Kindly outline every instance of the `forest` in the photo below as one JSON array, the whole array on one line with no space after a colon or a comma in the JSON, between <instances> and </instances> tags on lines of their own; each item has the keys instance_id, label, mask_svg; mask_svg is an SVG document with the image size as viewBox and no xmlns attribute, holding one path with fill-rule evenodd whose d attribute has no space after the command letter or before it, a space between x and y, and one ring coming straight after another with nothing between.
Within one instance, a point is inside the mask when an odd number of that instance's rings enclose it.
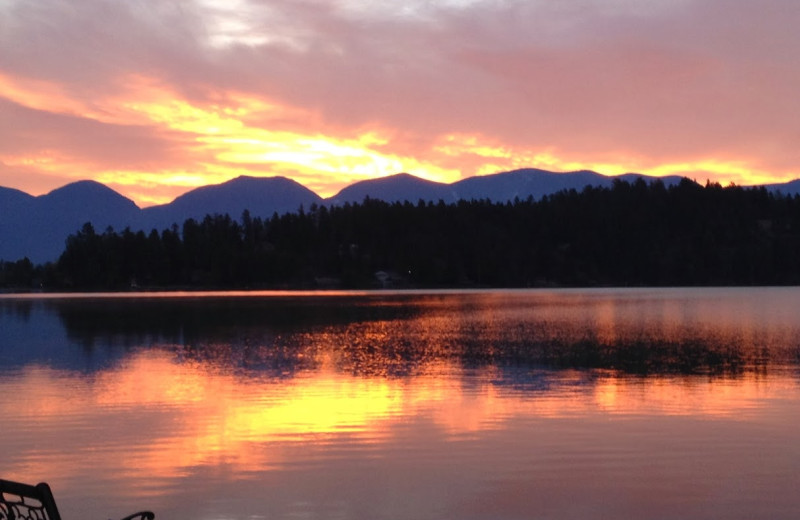
<instances>
[{"instance_id":1,"label":"forest","mask_svg":"<svg viewBox=\"0 0 800 520\"><path fill-rule=\"evenodd\" d=\"M37 266L26 259L0 263L0 288L56 290L241 289L416 288L752 285L792 285L800 283L800 197L770 193L766 189L698 183L685 179L678 184L615 181L612 187L564 191L542 198L499 203L482 200L461 201L454 204L423 202L390 203L366 198L362 203L328 207L317 205L267 219L253 218L246 211L242 216L214 215L150 232L93 228L89 223L68 238L59 261Z\"/></svg>"}]
</instances>

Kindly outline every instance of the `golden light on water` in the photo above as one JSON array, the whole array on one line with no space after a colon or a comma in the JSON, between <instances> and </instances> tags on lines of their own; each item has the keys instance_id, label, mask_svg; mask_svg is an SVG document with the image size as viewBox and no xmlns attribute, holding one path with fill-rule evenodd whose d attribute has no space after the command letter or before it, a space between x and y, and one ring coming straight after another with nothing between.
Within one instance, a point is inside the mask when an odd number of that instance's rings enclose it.
<instances>
[{"instance_id":1,"label":"golden light on water","mask_svg":"<svg viewBox=\"0 0 800 520\"><path fill-rule=\"evenodd\" d=\"M518 420L546 420L605 415L610 419L646 415L678 415L700 419L757 420L761 404L795 391L795 381L773 379L768 386L755 374L713 382L681 377L636 379L608 372L586 387L580 383L586 374L566 371L555 377L552 388L540 393L520 392L492 385L495 369L487 368L467 387L459 377L456 365L438 364L422 375L400 379L358 376L338 372L331 366L297 374L290 379L245 378L205 363L179 363L166 351L148 351L130 356L122 366L99 372L90 380L76 374L31 367L17 376L0 380L0 388L6 396L12 393L28 396L22 401L4 400L0 407L2 417L23 417L37 426L30 436L56 428L64 431L63 440L57 448L65 457L47 457L47 467L38 467L34 456L23 467L6 468L9 473L45 474L68 479L73 457L119 457L118 461L103 460L106 466L122 467L150 478L174 478L198 466L233 465L237 472L262 471L285 465L296 442L310 449L319 442L333 442L340 435L356 435L363 443L380 445L390 440L393 430L422 417L447 437L474 436L511 427ZM98 438L113 439L115 445L131 444L130 449L97 452L82 443L81 430L89 426ZM136 420L121 428L114 420L121 413Z\"/></svg>"},{"instance_id":2,"label":"golden light on water","mask_svg":"<svg viewBox=\"0 0 800 520\"><path fill-rule=\"evenodd\" d=\"M123 510L148 507L172 517L297 517L313 508L311 517L362 517L348 512L368 506L367 518L421 518L447 499L448 507L434 518L461 518L534 517L543 511L604 507L612 496L613 517L656 518L660 510L682 518L680 501L691 496L690 518L703 517L712 493L714 509L747 496L748 516L772 503L776 511L795 506L794 487L798 410L796 289L691 289L489 291L398 294L156 294L12 299L0 315L5 334L0 343L0 358L9 363L0 380L0 392L13 398L0 402L4 441L9 448L4 478L50 482L63 499L64 511L79 517L87 497L101 496L90 516L102 517L106 508L128 504ZM655 489L660 499L650 517Z\"/></svg>"}]
</instances>

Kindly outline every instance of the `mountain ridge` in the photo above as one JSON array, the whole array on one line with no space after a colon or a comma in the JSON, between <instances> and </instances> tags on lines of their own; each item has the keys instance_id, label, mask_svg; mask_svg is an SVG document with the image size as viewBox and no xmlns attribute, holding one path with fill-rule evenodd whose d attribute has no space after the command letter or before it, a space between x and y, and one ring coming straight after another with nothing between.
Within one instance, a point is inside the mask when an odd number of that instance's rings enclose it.
<instances>
[{"instance_id":1,"label":"mountain ridge","mask_svg":"<svg viewBox=\"0 0 800 520\"><path fill-rule=\"evenodd\" d=\"M322 203L323 199L315 193L294 180L279 176L266 178L247 176L240 176L223 183L196 188L177 197L171 203L142 209L142 219L139 226L162 229L173 224L179 225L189 218L200 219L207 214L229 214L237 219L246 208L253 217L270 218L275 211L280 214L295 211L301 206L307 206L314 203Z\"/></svg>"},{"instance_id":2,"label":"mountain ridge","mask_svg":"<svg viewBox=\"0 0 800 520\"><path fill-rule=\"evenodd\" d=\"M651 182L658 180L669 186L683 179L677 176L657 178L633 173L617 176L607 176L588 170L561 173L529 168L469 178L448 184L431 181L405 173L353 183L326 200L298 182L281 176L265 177L241 176L219 184L203 186L185 193L166 204L144 208L110 188L98 182L89 180L73 182L36 197L17 189L0 187L0 260L14 261L26 257L37 264L55 260L63 250L66 238L80 229L85 222L90 222L99 233L110 227L119 230L129 227L134 231L163 230L191 218L200 219L209 214L226 214L238 219L246 208L255 217L269 218L275 213L289 213L312 204L336 205L363 201L365 197L394 202L443 201L449 204L464 199L485 199L502 202L531 197L535 199L566 189L580 190L587 186L609 187L616 178L630 182L638 178ZM800 193L800 179L788 183L764 185L769 191L781 191L789 195Z\"/></svg>"},{"instance_id":3,"label":"mountain ridge","mask_svg":"<svg viewBox=\"0 0 800 520\"><path fill-rule=\"evenodd\" d=\"M361 202L367 197L391 202L402 202L406 200L416 202L420 199L427 200L440 199L446 202L455 202L457 198L452 190L452 185L428 180L406 173L399 173L390 176L356 182L342 189L335 195L324 200L330 204L342 204L348 202Z\"/></svg>"}]
</instances>

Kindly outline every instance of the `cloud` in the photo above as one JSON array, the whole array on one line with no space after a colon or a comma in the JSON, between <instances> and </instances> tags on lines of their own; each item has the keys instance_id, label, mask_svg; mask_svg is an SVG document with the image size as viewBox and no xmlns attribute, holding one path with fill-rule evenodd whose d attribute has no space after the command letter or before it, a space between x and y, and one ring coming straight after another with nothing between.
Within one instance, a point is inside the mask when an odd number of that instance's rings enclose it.
<instances>
[{"instance_id":1,"label":"cloud","mask_svg":"<svg viewBox=\"0 0 800 520\"><path fill-rule=\"evenodd\" d=\"M108 177L124 171L207 174L209 179L241 172L295 172L306 182L331 190L365 176L390 174L395 166L441 180L518 166L607 168L606 173L634 170L679 172L682 164L713 179L758 182L796 177L800 154L796 146L800 132L800 67L795 58L800 47L800 6L792 0L656 0L648 2L625 0L462 0L391 3L354 0L193 0L120 2L108 0L7 0L0 8L0 96L12 114L0 128L0 141L26 152L80 158L89 174ZM260 135L266 151L227 162L242 150L210 147L207 123L216 117L229 133L235 127ZM294 155L310 140L329 142L315 169L279 160L266 144L269 135L296 135ZM361 155L379 154L381 167L341 166L341 143L377 134L381 141L365 144ZM501 155L474 153L480 148L504 149Z\"/></svg>"},{"instance_id":2,"label":"cloud","mask_svg":"<svg viewBox=\"0 0 800 520\"><path fill-rule=\"evenodd\" d=\"M111 124L77 116L61 114L33 109L0 99L0 108L4 121L15 130L0 142L0 155L9 158L18 157L22 159L41 150L50 150L63 156L92 163L100 167L139 168L168 163L175 159L174 143L159 130L146 126Z\"/></svg>"},{"instance_id":3,"label":"cloud","mask_svg":"<svg viewBox=\"0 0 800 520\"><path fill-rule=\"evenodd\" d=\"M363 125L376 120L432 139L447 132L477 132L517 144L543 142L586 158L607 150L623 150L664 160L678 153L691 157L740 151L745 147L781 149L782 157L753 154L767 166L789 168L796 164L793 141L798 128L797 107L790 93L798 86L798 68L785 61L786 49L800 49L798 36L786 19L797 21L797 8L790 2L773 1L765 10L746 2L686 2L648 2L649 10L630 2L559 2L560 8L549 2L482 2L459 9L442 9L423 19L374 15L356 18L347 10L333 10L295 22L317 36L316 42L284 48L266 45L255 51L266 76L281 77L270 93L295 105L315 107L328 120L347 125Z\"/></svg>"}]
</instances>

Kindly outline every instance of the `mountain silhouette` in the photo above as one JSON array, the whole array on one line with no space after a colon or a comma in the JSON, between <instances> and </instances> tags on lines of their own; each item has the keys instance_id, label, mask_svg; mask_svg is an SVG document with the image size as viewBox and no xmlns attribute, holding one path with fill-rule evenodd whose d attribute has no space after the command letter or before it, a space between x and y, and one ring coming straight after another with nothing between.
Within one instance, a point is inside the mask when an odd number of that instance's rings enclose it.
<instances>
[{"instance_id":1,"label":"mountain silhouette","mask_svg":"<svg viewBox=\"0 0 800 520\"><path fill-rule=\"evenodd\" d=\"M139 209L134 202L102 184L92 181L78 181L38 197L13 195L9 197L6 191L0 197L4 217L0 223L0 259L14 260L26 257L37 263L56 259L63 250L66 238L87 222L91 222L99 232L110 226L117 228L134 223L138 217Z\"/></svg>"},{"instance_id":2,"label":"mountain silhouette","mask_svg":"<svg viewBox=\"0 0 800 520\"><path fill-rule=\"evenodd\" d=\"M531 196L535 200L559 191L573 189L580 191L587 186L602 187L610 187L616 178L630 182L640 178L652 183L656 178L638 174L627 174L616 177L605 176L592 171L584 170L565 173L558 173L537 169L520 169L493 175L471 177L453 184L453 188L459 199L471 200L488 199L495 202L509 201L517 198L524 200ZM675 176L658 178L667 185L677 184L682 177Z\"/></svg>"},{"instance_id":3,"label":"mountain silhouette","mask_svg":"<svg viewBox=\"0 0 800 520\"><path fill-rule=\"evenodd\" d=\"M39 217L49 218L54 215L61 219L72 221L88 218L98 228L107 227L102 224L115 225L135 219L139 211L138 206L131 200L100 183L89 180L74 182L35 199L34 205L39 211ZM44 224L53 224L49 220Z\"/></svg>"},{"instance_id":4,"label":"mountain silhouette","mask_svg":"<svg viewBox=\"0 0 800 520\"><path fill-rule=\"evenodd\" d=\"M56 260L63 250L68 236L78 231L86 222L90 222L99 234L111 225L117 231L129 227L135 231L163 230L190 218L201 219L208 214L227 214L237 220L246 208L255 217L270 218L274 213L283 214L316 204L338 204L361 202L366 197L392 202L408 200L414 204L420 200L451 203L461 199L488 199L497 203L531 197L535 199L566 189L582 190L586 186L609 187L616 178L630 182L639 177L651 182L657 178L636 174L609 177L590 171L559 173L536 169L521 169L491 175L471 177L451 184L433 182L405 173L354 183L327 200L295 181L282 177L259 178L244 176L216 185L205 186L189 191L167 204L141 209L132 201L100 183L92 181L81 181L69 184L44 195L35 197L16 189L0 187L0 260L14 261L26 257L36 264ZM800 179L786 183L765 185L769 191L792 195L800 194ZM680 176L658 178L666 185L678 184Z\"/></svg>"},{"instance_id":5,"label":"mountain silhouette","mask_svg":"<svg viewBox=\"0 0 800 520\"><path fill-rule=\"evenodd\" d=\"M796 179L785 183L771 184L767 184L763 186L770 192L778 192L787 195L791 196L800 194L800 179Z\"/></svg>"},{"instance_id":6,"label":"mountain silhouette","mask_svg":"<svg viewBox=\"0 0 800 520\"><path fill-rule=\"evenodd\" d=\"M460 200L479 200L486 199L496 202L513 201L516 197L522 200L532 197L536 200L562 190L575 189L579 191L587 186L610 187L615 178L631 182L637 178L641 178L649 182L657 178L636 174L627 174L617 177L609 177L587 170L564 173L559 173L536 169L520 169L491 175L471 177L451 184L438 183L422 179L406 173L402 173L382 178L360 181L345 188L326 201L333 204L360 202L366 197L391 202L416 201L437 202L441 200L448 204ZM658 178L668 186L679 183L681 176Z\"/></svg>"},{"instance_id":7,"label":"mountain silhouette","mask_svg":"<svg viewBox=\"0 0 800 520\"><path fill-rule=\"evenodd\" d=\"M400 202L409 201L415 203L420 200L429 201L443 200L448 203L457 201L458 199L451 185L430 181L405 173L401 173L385 177L360 181L355 183L343 189L334 196L326 201L332 204L339 204L361 202L367 197L378 199L388 202Z\"/></svg>"},{"instance_id":8,"label":"mountain silhouette","mask_svg":"<svg viewBox=\"0 0 800 520\"><path fill-rule=\"evenodd\" d=\"M461 199L471 200L488 199L494 201L512 200L517 197L524 200L530 196L537 200L543 196L567 189L581 189L588 185L603 186L612 182L610 178L591 171L579 171L562 174L536 169L521 169L489 176L476 176L465 179L454 184L454 188Z\"/></svg>"},{"instance_id":9,"label":"mountain silhouette","mask_svg":"<svg viewBox=\"0 0 800 520\"><path fill-rule=\"evenodd\" d=\"M35 197L16 189L0 187L0 214L6 216L9 212L19 208L23 205L32 201Z\"/></svg>"},{"instance_id":10,"label":"mountain silhouette","mask_svg":"<svg viewBox=\"0 0 800 520\"><path fill-rule=\"evenodd\" d=\"M223 183L197 188L178 197L169 204L143 209L139 226L143 229L167 229L173 224L180 225L189 218L199 220L209 214L227 214L236 219L247 209L253 217L269 218L276 212L280 214L297 211L301 206L308 207L312 204L320 204L324 200L311 190L292 180L282 177L259 178L246 176L242 176Z\"/></svg>"}]
</instances>

